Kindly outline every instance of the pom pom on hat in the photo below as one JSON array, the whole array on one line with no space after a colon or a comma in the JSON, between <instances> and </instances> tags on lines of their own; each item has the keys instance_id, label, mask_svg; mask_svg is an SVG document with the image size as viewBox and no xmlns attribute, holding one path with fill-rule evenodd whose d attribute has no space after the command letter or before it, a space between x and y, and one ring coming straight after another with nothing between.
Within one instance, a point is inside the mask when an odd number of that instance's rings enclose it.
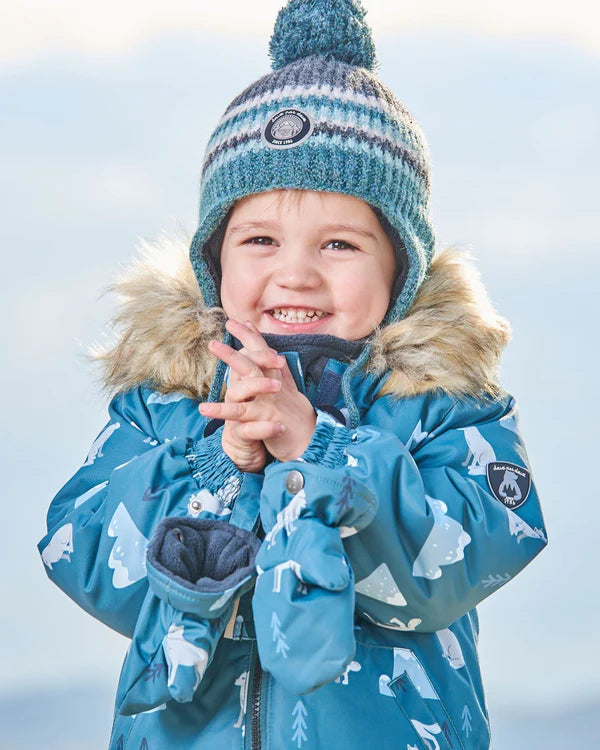
<instances>
[{"instance_id":1,"label":"pom pom on hat","mask_svg":"<svg viewBox=\"0 0 600 750\"><path fill-rule=\"evenodd\" d=\"M269 50L273 70L280 69L297 60L313 55L320 55L327 59L340 61L351 65L373 70L376 64L375 48L370 27L363 21L366 12L359 0L291 0L279 11L269 45Z\"/></svg>"}]
</instances>

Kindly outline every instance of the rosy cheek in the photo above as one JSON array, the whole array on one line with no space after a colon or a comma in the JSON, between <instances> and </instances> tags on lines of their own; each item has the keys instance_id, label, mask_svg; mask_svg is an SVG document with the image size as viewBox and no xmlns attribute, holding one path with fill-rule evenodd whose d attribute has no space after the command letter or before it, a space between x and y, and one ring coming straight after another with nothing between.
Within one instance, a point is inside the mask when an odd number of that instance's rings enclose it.
<instances>
[{"instance_id":1,"label":"rosy cheek","mask_svg":"<svg viewBox=\"0 0 600 750\"><path fill-rule=\"evenodd\" d=\"M241 265L229 273L223 280L221 288L221 297L224 310L231 317L239 318L245 316L247 317L250 311L254 309L258 303L260 296L260 291L257 281L256 273L253 270Z\"/></svg>"},{"instance_id":2,"label":"rosy cheek","mask_svg":"<svg viewBox=\"0 0 600 750\"><path fill-rule=\"evenodd\" d=\"M235 296L233 292L234 285L231 279L227 279L227 283L222 284L221 289L221 304L227 316L237 318L237 306L235 300Z\"/></svg>"}]
</instances>

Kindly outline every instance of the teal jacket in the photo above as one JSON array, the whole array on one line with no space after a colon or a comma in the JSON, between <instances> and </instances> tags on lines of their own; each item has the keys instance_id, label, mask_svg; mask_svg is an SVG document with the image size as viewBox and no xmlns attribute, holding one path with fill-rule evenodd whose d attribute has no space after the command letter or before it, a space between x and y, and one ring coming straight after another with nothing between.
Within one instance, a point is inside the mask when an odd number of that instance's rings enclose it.
<instances>
[{"instance_id":1,"label":"teal jacket","mask_svg":"<svg viewBox=\"0 0 600 750\"><path fill-rule=\"evenodd\" d=\"M285 351L295 381L317 407L317 428L305 453L294 462L272 462L259 474L242 474L221 449L221 426L200 416L196 407L211 383L210 367L198 370L197 361L160 382L157 363L134 337L145 311L136 310L136 282L147 293L142 270L129 284L129 332L104 358L117 393L109 407L109 421L94 442L82 466L52 501L39 549L49 578L92 615L132 639L120 677L110 748L273 748L380 747L489 750L489 727L477 655L477 604L513 577L546 546L546 532L519 427L516 400L496 385L495 368L507 335L506 325L492 310L467 261L448 251L436 260L409 316L394 329L376 333L366 371L353 369L334 344L315 370L305 371L297 351ZM178 314L199 320L200 299L190 305L183 269L178 309L167 299L178 332L182 330ZM184 345L171 330L161 330L162 350ZM125 365L122 347L134 347Z\"/></svg>"}]
</instances>

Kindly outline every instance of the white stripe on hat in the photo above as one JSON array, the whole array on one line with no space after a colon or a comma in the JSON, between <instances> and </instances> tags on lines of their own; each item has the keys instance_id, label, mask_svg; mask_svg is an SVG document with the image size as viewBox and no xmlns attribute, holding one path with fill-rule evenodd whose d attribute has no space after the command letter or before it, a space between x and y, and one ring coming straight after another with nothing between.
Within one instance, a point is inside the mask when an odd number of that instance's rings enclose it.
<instances>
[{"instance_id":1,"label":"white stripe on hat","mask_svg":"<svg viewBox=\"0 0 600 750\"><path fill-rule=\"evenodd\" d=\"M297 98L303 96L319 97L362 105L391 116L396 120L400 112L407 117L411 116L399 102L397 106L393 106L385 99L374 96L368 96L347 88L334 87L328 84L319 83L311 86L286 86L264 93L227 110L217 124L216 129L230 119L243 112L264 104L270 104L284 98ZM416 125L413 119L411 124Z\"/></svg>"}]
</instances>

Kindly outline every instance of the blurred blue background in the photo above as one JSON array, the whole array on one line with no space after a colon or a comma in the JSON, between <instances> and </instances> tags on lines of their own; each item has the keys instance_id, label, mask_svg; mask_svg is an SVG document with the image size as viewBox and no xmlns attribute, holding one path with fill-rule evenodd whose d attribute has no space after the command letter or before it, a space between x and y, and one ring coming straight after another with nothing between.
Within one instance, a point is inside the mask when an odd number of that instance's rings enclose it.
<instances>
[{"instance_id":1,"label":"blurred blue background","mask_svg":"<svg viewBox=\"0 0 600 750\"><path fill-rule=\"evenodd\" d=\"M194 233L199 175L206 140L229 101L251 81L270 70L266 47L280 0L247 4L231 0L224 9L182 0L171 3L79 3L57 0L43 10L40 3L6 1L0 15L0 158L0 239L2 251L3 415L2 473L7 490L0 510L3 529L0 628L0 722L3 748L98 749L108 745L114 691L127 641L93 620L47 581L35 545L45 532L45 513L52 496L80 464L106 417L106 403L84 351L99 338L116 302L101 293L133 254L139 237L151 240L162 231ZM548 527L550 546L524 573L481 605L481 656L496 749L594 747L600 706L598 617L600 613L592 551L597 543L600 515L594 453L600 415L593 392L598 363L598 178L600 174L600 13L575 1L555 15L542 3L385 3L365 0L381 64L377 75L396 92L424 129L432 154L433 217L440 246L452 243L473 252L495 305L512 323L515 334L503 360L502 380L520 403L522 427Z\"/></svg>"}]
</instances>

